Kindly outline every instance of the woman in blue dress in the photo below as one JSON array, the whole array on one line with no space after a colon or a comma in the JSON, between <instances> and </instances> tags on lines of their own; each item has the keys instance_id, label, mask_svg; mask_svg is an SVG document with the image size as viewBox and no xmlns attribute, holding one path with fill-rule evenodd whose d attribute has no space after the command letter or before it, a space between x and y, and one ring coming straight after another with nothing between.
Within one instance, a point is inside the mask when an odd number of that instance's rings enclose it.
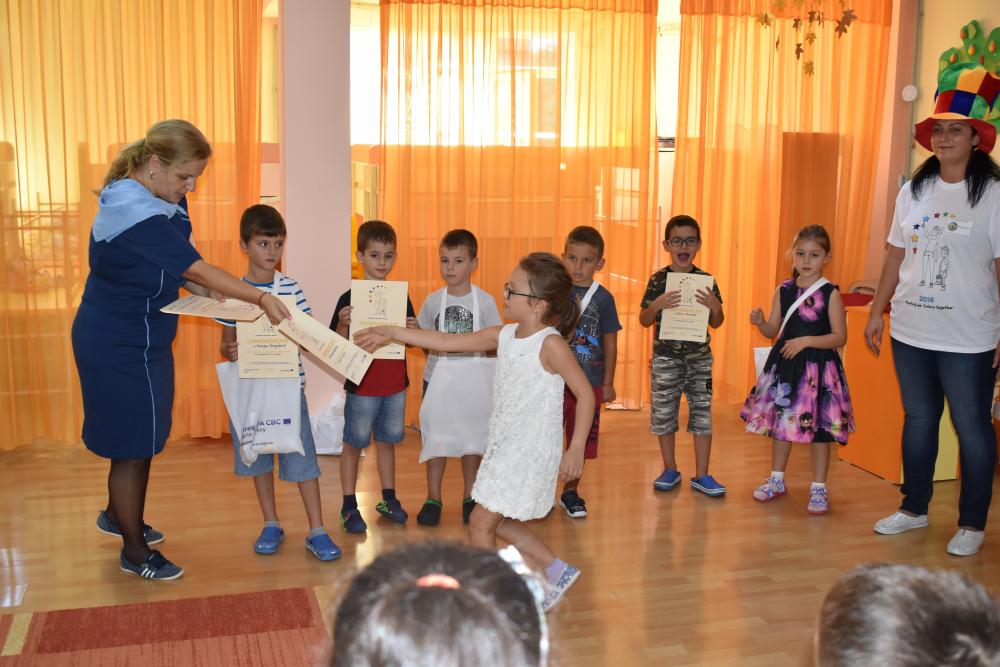
<instances>
[{"instance_id":1,"label":"woman in blue dress","mask_svg":"<svg viewBox=\"0 0 1000 667\"><path fill-rule=\"evenodd\" d=\"M163 541L163 535L144 523L143 516L151 459L162 450L170 431L174 387L172 345L177 329L177 316L162 313L159 309L177 299L180 285L198 295L226 295L259 304L275 324L289 314L279 299L204 261L190 242L192 227L187 211L186 193L192 192L212 153L204 134L186 120L168 120L155 124L143 139L126 146L111 165L99 198L99 211L93 222L89 253L90 272L72 330L73 349L80 378L84 410L83 441L92 452L110 460L107 508L99 513L97 524L100 531L121 537L120 570L150 579L166 580L179 578L184 571L148 546Z\"/></svg>"}]
</instances>

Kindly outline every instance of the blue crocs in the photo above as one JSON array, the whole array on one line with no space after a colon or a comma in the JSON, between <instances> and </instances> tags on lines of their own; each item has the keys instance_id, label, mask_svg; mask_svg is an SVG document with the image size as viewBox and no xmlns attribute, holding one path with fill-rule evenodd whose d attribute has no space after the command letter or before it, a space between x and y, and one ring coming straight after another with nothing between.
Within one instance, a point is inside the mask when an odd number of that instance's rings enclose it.
<instances>
[{"instance_id":1,"label":"blue crocs","mask_svg":"<svg viewBox=\"0 0 1000 667\"><path fill-rule=\"evenodd\" d=\"M254 544L253 548L255 553L265 555L270 555L276 553L284 540L284 531L282 528L273 526L265 526Z\"/></svg>"},{"instance_id":2,"label":"blue crocs","mask_svg":"<svg viewBox=\"0 0 1000 667\"><path fill-rule=\"evenodd\" d=\"M333 541L328 534L324 533L310 537L305 538L305 547L318 559L322 561L331 561L335 560L341 556L341 550Z\"/></svg>"},{"instance_id":3,"label":"blue crocs","mask_svg":"<svg viewBox=\"0 0 1000 667\"><path fill-rule=\"evenodd\" d=\"M665 469L654 481L653 486L655 490L662 491L667 491L676 487L680 482L682 477L678 470L674 469Z\"/></svg>"},{"instance_id":4,"label":"blue crocs","mask_svg":"<svg viewBox=\"0 0 1000 667\"><path fill-rule=\"evenodd\" d=\"M705 475L701 477L692 478L690 482L692 489L699 491L704 494L713 497L718 497L726 494L726 488L718 482L710 475Z\"/></svg>"}]
</instances>

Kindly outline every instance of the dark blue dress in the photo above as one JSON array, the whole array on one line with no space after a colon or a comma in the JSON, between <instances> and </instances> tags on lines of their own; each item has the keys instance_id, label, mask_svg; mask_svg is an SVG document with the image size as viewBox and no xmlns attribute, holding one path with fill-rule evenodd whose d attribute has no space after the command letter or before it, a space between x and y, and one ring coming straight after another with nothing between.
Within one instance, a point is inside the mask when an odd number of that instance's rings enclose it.
<instances>
[{"instance_id":1,"label":"dark blue dress","mask_svg":"<svg viewBox=\"0 0 1000 667\"><path fill-rule=\"evenodd\" d=\"M88 449L102 457L117 459L151 457L162 450L171 428L174 384L172 346L177 331L177 316L164 314L159 309L178 298L178 289L186 280L181 276L200 256L190 242L192 226L187 214L187 202L183 199L172 218L159 214L139 222L109 241L96 241L91 233L89 256L90 272L72 330L73 348L82 389L84 420L82 438Z\"/></svg>"}]
</instances>

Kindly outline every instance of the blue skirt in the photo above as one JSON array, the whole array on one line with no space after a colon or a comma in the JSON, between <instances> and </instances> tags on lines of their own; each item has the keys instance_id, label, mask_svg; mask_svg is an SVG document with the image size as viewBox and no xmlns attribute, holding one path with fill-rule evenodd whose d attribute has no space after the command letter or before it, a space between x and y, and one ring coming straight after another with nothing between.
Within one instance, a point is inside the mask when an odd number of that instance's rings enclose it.
<instances>
[{"instance_id":1,"label":"blue skirt","mask_svg":"<svg viewBox=\"0 0 1000 667\"><path fill-rule=\"evenodd\" d=\"M100 456L111 459L131 459L152 457L162 451L171 429L174 380L172 345L177 329L177 317L154 311L148 314L114 313L83 302L72 326L72 343L81 384L84 412L82 438L88 449Z\"/></svg>"}]
</instances>

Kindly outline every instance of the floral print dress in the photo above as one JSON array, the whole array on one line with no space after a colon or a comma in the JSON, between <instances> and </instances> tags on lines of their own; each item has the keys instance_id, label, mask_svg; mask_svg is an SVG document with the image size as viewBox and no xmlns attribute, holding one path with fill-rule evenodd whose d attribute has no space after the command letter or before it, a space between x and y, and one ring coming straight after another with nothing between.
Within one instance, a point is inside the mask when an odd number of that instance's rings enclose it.
<instances>
[{"instance_id":1,"label":"floral print dress","mask_svg":"<svg viewBox=\"0 0 1000 667\"><path fill-rule=\"evenodd\" d=\"M777 440L806 443L817 442L835 442L846 444L849 434L855 430L854 414L842 363L837 350L807 348L791 359L786 359L779 353L786 341L803 336L820 336L832 333L827 309L831 296L838 286L828 283L815 292L792 314L781 336L775 343L760 376L745 402L740 414L749 432L768 436ZM790 279L780 284L780 302L783 320L788 310L804 291Z\"/></svg>"}]
</instances>

